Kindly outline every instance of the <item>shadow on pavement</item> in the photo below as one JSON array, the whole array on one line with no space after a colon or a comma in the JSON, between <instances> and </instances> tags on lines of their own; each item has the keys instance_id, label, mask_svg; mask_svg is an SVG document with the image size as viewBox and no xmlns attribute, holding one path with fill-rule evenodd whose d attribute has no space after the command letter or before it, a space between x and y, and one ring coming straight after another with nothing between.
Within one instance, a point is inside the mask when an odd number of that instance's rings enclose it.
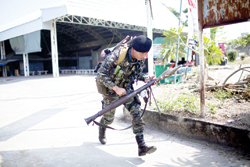
<instances>
[{"instance_id":1,"label":"shadow on pavement","mask_svg":"<svg viewBox=\"0 0 250 167\"><path fill-rule=\"evenodd\" d=\"M11 138L28 129L45 120L62 111L66 109L67 108L50 108L52 109L48 109L42 110L26 117L24 118L7 125L1 128L0 127L0 132L1 136L0 137L0 141L5 141Z\"/></svg>"},{"instance_id":2,"label":"shadow on pavement","mask_svg":"<svg viewBox=\"0 0 250 167\"><path fill-rule=\"evenodd\" d=\"M98 166L103 167L101 166L118 167L116 166L123 167L132 167L143 164L145 161L138 157L117 157L106 152L101 150L102 149L97 148L100 144L86 142L79 146L74 147L54 148L37 149L31 150L24 150L8 151L0 152L1 156L0 159L1 161L0 166L16 166L20 167L35 166L43 166L58 167L65 166L78 167L76 166L83 167Z\"/></svg>"}]
</instances>

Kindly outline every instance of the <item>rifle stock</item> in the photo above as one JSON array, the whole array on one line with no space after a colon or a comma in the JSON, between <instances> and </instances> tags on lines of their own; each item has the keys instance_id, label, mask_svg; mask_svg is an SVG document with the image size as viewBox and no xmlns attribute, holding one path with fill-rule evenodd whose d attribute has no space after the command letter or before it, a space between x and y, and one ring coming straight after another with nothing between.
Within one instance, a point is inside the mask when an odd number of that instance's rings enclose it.
<instances>
[{"instance_id":1,"label":"rifle stock","mask_svg":"<svg viewBox=\"0 0 250 167\"><path fill-rule=\"evenodd\" d=\"M177 67L165 70L160 76L155 79L152 80L147 83L141 87L131 93L124 96L119 99L100 111L94 115L85 119L86 123L88 124L95 120L97 117L101 116L107 112L115 108L116 108L122 104L126 103L128 100L134 97L139 93L145 89L149 87L155 83L155 82L159 82L161 80L169 77L178 70L181 66Z\"/></svg>"}]
</instances>

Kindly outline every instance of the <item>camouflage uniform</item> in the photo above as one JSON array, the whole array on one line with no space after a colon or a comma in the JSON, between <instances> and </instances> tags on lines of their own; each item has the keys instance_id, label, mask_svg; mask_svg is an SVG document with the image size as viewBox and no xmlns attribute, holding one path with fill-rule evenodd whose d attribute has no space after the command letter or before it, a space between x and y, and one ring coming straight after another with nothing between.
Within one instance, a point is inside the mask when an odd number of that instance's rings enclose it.
<instances>
[{"instance_id":1,"label":"camouflage uniform","mask_svg":"<svg viewBox=\"0 0 250 167\"><path fill-rule=\"evenodd\" d=\"M129 48L126 55L125 59L118 65L117 64L118 59L120 50L117 50L109 54L105 59L102 65L98 71L98 75L97 76L96 81L105 86L106 91L103 95L103 106L104 108L110 104L117 100L121 97L115 93L112 89L115 85L116 86L123 88L127 91L127 94L133 90L132 86L135 80L138 81L138 80L145 81L145 77L142 73L143 67L143 61L133 60L131 59L130 50L132 48ZM133 118L132 122L133 128L133 133L138 136L143 134L144 127L144 123L141 117L142 112L141 111L140 102L137 96L131 99L123 105L130 111ZM103 115L101 122L106 125L110 125L114 120L115 108Z\"/></svg>"}]
</instances>

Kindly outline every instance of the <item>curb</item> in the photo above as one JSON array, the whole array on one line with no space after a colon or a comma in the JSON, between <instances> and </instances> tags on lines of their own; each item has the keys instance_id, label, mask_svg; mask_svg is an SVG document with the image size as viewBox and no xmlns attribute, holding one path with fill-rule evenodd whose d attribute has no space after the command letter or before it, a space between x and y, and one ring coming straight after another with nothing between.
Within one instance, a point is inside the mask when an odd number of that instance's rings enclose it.
<instances>
[{"instance_id":1,"label":"curb","mask_svg":"<svg viewBox=\"0 0 250 167\"><path fill-rule=\"evenodd\" d=\"M250 151L250 131L248 130L238 128L226 125L217 124L192 118L187 118L179 117L167 114L159 113L155 111L146 110L143 116L143 120L151 126L155 127L160 130L165 131L177 133L183 135L197 139L201 140L205 140L211 142L239 148ZM123 110L123 114L125 118L131 117L128 111Z\"/></svg>"}]
</instances>

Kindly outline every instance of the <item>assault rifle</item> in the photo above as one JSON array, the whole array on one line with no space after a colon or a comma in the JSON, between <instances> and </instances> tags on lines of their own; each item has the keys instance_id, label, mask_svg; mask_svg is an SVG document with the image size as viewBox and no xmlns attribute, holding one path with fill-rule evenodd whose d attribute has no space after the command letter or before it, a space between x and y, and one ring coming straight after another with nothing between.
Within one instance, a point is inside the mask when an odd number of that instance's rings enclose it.
<instances>
[{"instance_id":1,"label":"assault rifle","mask_svg":"<svg viewBox=\"0 0 250 167\"><path fill-rule=\"evenodd\" d=\"M162 74L155 79L152 80L147 83L141 87L134 91L129 94L126 95L114 102L109 105L105 108L100 111L94 115L90 117L85 119L85 120L88 125L98 117L103 115L107 112L125 103L130 99L134 97L139 93L146 89L152 85L156 82L160 82L159 81L169 77L177 71L181 66L179 66L177 67L165 70Z\"/></svg>"}]
</instances>

